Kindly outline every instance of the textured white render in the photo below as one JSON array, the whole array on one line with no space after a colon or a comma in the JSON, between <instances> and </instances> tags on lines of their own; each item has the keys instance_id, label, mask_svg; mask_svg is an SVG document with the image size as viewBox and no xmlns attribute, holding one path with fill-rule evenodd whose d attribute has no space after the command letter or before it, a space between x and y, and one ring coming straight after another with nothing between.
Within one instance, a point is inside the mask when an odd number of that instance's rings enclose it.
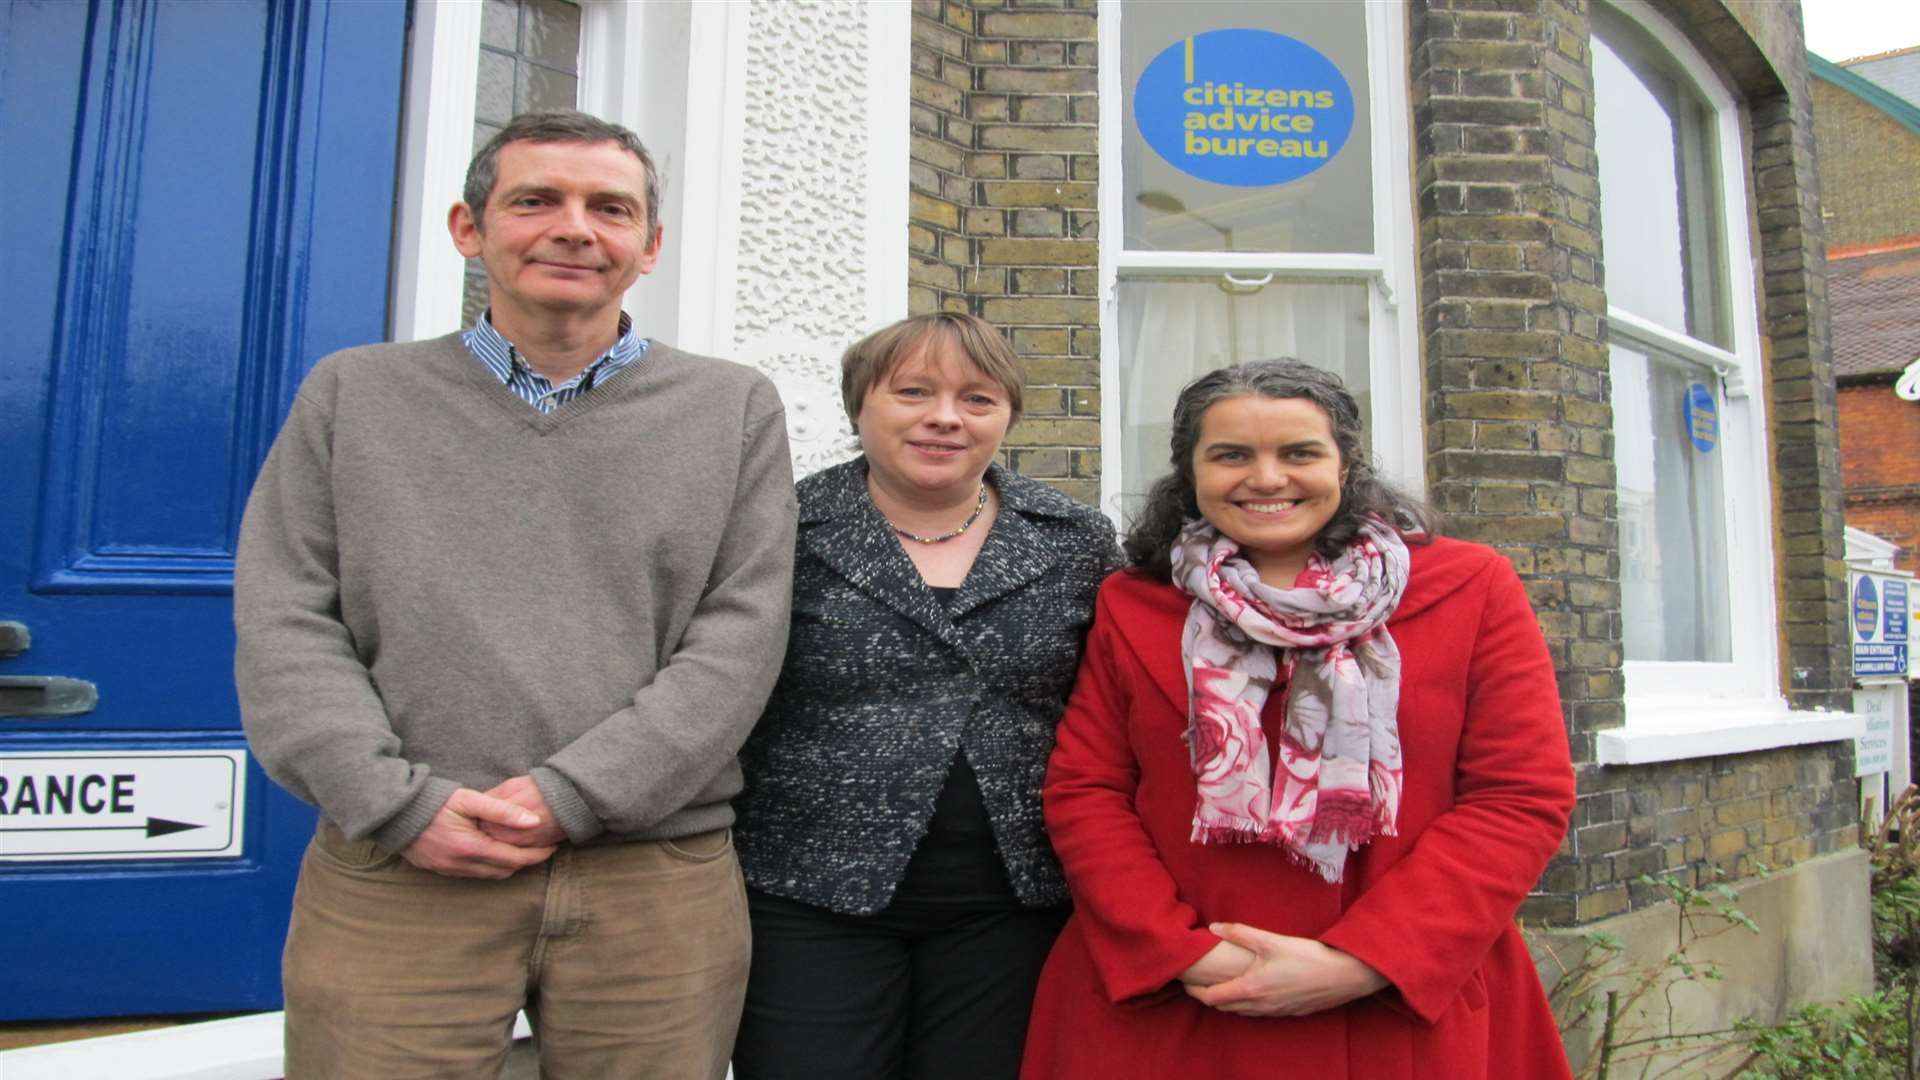
<instances>
[{"instance_id":1,"label":"textured white render","mask_svg":"<svg viewBox=\"0 0 1920 1080\"><path fill-rule=\"evenodd\" d=\"M870 186L878 179L869 168L871 144L868 109L871 7L864 4L799 4L759 0L751 5L747 30L733 345L726 355L759 368L774 379L785 401L797 477L852 457L857 448L838 396L838 360L846 345L871 328L869 291L881 285L869 258ZM895 261L906 262L904 228L895 231ZM907 153L905 124L901 125L899 155Z\"/></svg>"}]
</instances>

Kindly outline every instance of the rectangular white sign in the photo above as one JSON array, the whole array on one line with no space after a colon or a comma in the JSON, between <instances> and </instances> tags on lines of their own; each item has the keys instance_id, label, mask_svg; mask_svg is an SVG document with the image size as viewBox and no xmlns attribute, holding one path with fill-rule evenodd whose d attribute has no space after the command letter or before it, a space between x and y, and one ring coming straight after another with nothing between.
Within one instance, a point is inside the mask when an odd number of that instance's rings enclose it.
<instances>
[{"instance_id":1,"label":"rectangular white sign","mask_svg":"<svg viewBox=\"0 0 1920 1080\"><path fill-rule=\"evenodd\" d=\"M1864 732L1855 739L1856 778L1892 770L1895 741L1894 726L1905 703L1906 687L1895 684L1855 690L1853 696L1854 712L1864 720Z\"/></svg>"},{"instance_id":2,"label":"rectangular white sign","mask_svg":"<svg viewBox=\"0 0 1920 1080\"><path fill-rule=\"evenodd\" d=\"M243 853L246 750L235 749L44 751L0 753L0 860L71 861L237 857Z\"/></svg>"}]
</instances>

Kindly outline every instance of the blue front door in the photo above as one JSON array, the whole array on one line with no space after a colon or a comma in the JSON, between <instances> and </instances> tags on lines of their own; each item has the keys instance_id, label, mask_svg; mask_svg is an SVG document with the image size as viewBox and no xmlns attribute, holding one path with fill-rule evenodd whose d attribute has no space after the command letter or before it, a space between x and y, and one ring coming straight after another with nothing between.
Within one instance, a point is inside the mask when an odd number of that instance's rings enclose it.
<instances>
[{"instance_id":1,"label":"blue front door","mask_svg":"<svg viewBox=\"0 0 1920 1080\"><path fill-rule=\"evenodd\" d=\"M384 337L406 3L388 0L0 0L0 522L0 1016L0 1020L278 1007L278 960L292 884L313 815L268 782L244 750L232 686L231 565L248 486L304 372L328 350Z\"/></svg>"}]
</instances>

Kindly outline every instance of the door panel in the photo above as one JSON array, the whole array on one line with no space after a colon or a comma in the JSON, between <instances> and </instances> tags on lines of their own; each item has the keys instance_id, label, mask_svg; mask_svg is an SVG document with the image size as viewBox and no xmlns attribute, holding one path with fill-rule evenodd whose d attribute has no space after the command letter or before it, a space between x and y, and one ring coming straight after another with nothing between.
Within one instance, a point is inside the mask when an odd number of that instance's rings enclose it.
<instances>
[{"instance_id":1,"label":"door panel","mask_svg":"<svg viewBox=\"0 0 1920 1080\"><path fill-rule=\"evenodd\" d=\"M230 750L244 750L232 686L231 576L234 547L247 490L303 373L328 350L383 338L406 4L347 0L0 0L0 207L0 284L9 298L10 348L0 363L0 621L24 626L30 646L1 660L0 766L0 894L10 929L0 942L0 1019L273 1008L279 1004L278 959L291 886L313 817L245 759L238 792L197 787L231 782ZM91 712L32 717L36 676L61 676L98 688ZM240 850L206 846L224 822L175 820L165 805L234 815ZM60 833L94 837L63 857ZM85 858L112 849L117 861Z\"/></svg>"}]
</instances>

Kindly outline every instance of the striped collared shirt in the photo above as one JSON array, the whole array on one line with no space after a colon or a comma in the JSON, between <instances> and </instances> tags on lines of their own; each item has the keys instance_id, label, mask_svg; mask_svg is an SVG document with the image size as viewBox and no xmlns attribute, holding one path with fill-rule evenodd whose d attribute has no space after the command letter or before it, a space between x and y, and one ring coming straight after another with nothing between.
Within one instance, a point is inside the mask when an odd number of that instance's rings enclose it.
<instances>
[{"instance_id":1,"label":"striped collared shirt","mask_svg":"<svg viewBox=\"0 0 1920 1080\"><path fill-rule=\"evenodd\" d=\"M509 389L542 413L548 413L582 395L645 355L650 341L634 333L631 319L624 311L620 317L618 339L611 349L571 379L557 386L531 368L514 347L492 325L484 311L473 327L464 332L463 341L471 354L482 363Z\"/></svg>"}]
</instances>

